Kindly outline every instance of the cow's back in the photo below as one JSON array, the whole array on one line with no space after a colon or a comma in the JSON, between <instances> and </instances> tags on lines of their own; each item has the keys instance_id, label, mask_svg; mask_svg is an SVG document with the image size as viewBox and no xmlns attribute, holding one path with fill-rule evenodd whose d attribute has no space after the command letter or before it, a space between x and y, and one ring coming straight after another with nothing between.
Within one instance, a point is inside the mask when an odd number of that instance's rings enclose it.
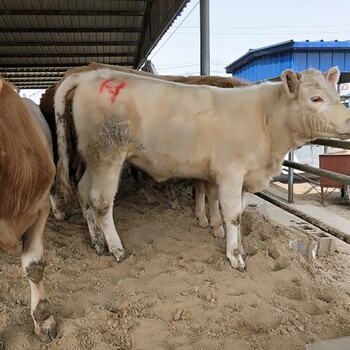
<instances>
[{"instance_id":1,"label":"cow's back","mask_svg":"<svg viewBox=\"0 0 350 350\"><path fill-rule=\"evenodd\" d=\"M53 146L53 139L51 131L47 121L46 121L44 116L39 107L36 103L31 100L27 98L22 98L22 99L31 113L34 118L38 123L39 124L42 131L43 131L48 142L51 150L52 152Z\"/></svg>"}]
</instances>

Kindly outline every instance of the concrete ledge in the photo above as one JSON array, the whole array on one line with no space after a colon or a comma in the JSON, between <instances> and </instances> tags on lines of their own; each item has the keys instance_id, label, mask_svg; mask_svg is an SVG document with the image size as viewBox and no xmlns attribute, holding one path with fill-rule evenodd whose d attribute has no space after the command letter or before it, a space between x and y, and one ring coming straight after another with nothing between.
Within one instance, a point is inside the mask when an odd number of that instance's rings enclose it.
<instances>
[{"instance_id":1,"label":"concrete ledge","mask_svg":"<svg viewBox=\"0 0 350 350\"><path fill-rule=\"evenodd\" d=\"M338 239L306 221L302 219L255 195L251 194L247 194L246 201L247 205L256 209L267 216L272 220L282 225L290 228L302 233L313 240L317 242L318 246L316 250L316 255L321 256L334 253ZM317 207L310 209L310 205L307 210L316 213L319 208ZM328 216L322 211L320 212L323 218ZM310 247L305 250L310 250L314 251L314 247ZM302 210L301 206L297 209Z\"/></svg>"},{"instance_id":2,"label":"concrete ledge","mask_svg":"<svg viewBox=\"0 0 350 350\"><path fill-rule=\"evenodd\" d=\"M305 345L305 350L349 350L350 348L350 337L343 337L339 338L321 341L316 343L310 344Z\"/></svg>"}]
</instances>

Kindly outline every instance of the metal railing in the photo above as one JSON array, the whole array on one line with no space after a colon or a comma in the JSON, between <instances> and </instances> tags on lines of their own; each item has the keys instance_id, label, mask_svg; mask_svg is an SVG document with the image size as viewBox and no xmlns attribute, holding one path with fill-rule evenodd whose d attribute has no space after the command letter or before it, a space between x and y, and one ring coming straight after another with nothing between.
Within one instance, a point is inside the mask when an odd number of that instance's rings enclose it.
<instances>
[{"instance_id":1,"label":"metal railing","mask_svg":"<svg viewBox=\"0 0 350 350\"><path fill-rule=\"evenodd\" d=\"M283 160L283 166L288 167L288 202L291 203L293 202L293 169L300 170L311 174L316 175L338 181L346 185L350 185L350 176L342 174L328 170L294 162L293 160L294 156L294 150L288 154L288 160ZM331 139L316 139L308 143L307 144L310 144L328 146L336 148L350 149L350 141L346 141Z\"/></svg>"}]
</instances>

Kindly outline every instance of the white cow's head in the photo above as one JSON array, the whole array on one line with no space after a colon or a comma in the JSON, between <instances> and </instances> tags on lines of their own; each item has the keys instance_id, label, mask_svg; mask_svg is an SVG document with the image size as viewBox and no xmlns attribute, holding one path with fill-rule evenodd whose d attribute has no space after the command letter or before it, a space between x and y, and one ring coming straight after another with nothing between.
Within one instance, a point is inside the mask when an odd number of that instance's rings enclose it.
<instances>
[{"instance_id":1,"label":"white cow's head","mask_svg":"<svg viewBox=\"0 0 350 350\"><path fill-rule=\"evenodd\" d=\"M304 132L307 138L328 137L334 137L343 139L350 138L350 112L341 104L338 92L336 90L336 85L339 79L340 75L338 67L333 67L323 74L319 71L315 69L309 69L298 74L292 70L286 70L281 74L281 78L284 85L285 91L291 103L292 109L297 115L292 117L289 124L297 133Z\"/></svg>"}]
</instances>

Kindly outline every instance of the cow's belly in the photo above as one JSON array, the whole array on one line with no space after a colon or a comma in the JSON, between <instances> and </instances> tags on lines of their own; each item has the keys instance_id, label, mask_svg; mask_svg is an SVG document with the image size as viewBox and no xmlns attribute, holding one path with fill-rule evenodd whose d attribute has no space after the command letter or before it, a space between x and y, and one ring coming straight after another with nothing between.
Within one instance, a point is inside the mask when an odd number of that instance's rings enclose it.
<instances>
[{"instance_id":1,"label":"cow's belly","mask_svg":"<svg viewBox=\"0 0 350 350\"><path fill-rule=\"evenodd\" d=\"M145 151L140 154L134 154L128 157L127 160L134 165L145 171L157 181L161 182L171 178L198 178L210 180L212 178L209 167L209 161L204 159L200 161L192 161L188 158L186 159L179 157L171 156L164 154L159 154L155 156L154 154L149 154Z\"/></svg>"}]
</instances>

